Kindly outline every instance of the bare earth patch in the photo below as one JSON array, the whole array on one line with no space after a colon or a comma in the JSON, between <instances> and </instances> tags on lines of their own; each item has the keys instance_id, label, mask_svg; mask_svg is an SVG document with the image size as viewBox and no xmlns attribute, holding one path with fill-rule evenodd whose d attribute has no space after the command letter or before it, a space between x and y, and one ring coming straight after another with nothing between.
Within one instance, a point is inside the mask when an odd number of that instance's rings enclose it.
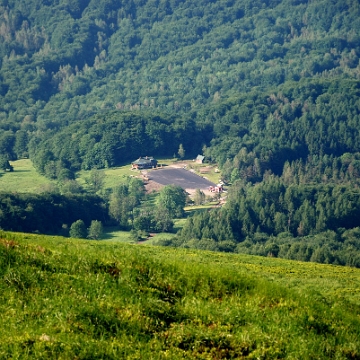
<instances>
[{"instance_id":1,"label":"bare earth patch","mask_svg":"<svg viewBox=\"0 0 360 360\"><path fill-rule=\"evenodd\" d=\"M174 163L168 166L168 167L179 168L185 168L188 164L185 162L178 162Z\"/></svg>"},{"instance_id":2,"label":"bare earth patch","mask_svg":"<svg viewBox=\"0 0 360 360\"><path fill-rule=\"evenodd\" d=\"M208 167L210 166L206 167L201 167L199 170L201 174L205 174L210 172L212 169L212 167Z\"/></svg>"},{"instance_id":3,"label":"bare earth patch","mask_svg":"<svg viewBox=\"0 0 360 360\"><path fill-rule=\"evenodd\" d=\"M152 180L149 180L145 185L146 193L151 193L155 191L160 191L164 186Z\"/></svg>"}]
</instances>

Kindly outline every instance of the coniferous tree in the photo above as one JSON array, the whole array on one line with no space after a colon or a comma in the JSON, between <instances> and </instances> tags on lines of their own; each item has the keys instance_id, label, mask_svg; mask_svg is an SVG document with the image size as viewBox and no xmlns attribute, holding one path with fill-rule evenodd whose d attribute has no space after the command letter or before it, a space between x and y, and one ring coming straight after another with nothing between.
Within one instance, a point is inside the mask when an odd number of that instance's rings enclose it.
<instances>
[{"instance_id":1,"label":"coniferous tree","mask_svg":"<svg viewBox=\"0 0 360 360\"><path fill-rule=\"evenodd\" d=\"M180 144L179 146L178 153L179 156L181 160L182 159L185 157L185 152L184 148L182 144Z\"/></svg>"}]
</instances>

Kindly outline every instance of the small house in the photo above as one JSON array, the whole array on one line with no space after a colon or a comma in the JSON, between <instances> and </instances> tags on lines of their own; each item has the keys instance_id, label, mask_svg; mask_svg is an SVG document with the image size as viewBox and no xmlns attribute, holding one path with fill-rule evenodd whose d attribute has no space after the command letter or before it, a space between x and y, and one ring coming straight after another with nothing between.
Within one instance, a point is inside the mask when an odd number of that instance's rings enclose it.
<instances>
[{"instance_id":1,"label":"small house","mask_svg":"<svg viewBox=\"0 0 360 360\"><path fill-rule=\"evenodd\" d=\"M144 157L141 157L138 159L132 162L132 169L149 169L153 168L157 166L157 159L156 161L153 157L149 157L148 156Z\"/></svg>"},{"instance_id":2,"label":"small house","mask_svg":"<svg viewBox=\"0 0 360 360\"><path fill-rule=\"evenodd\" d=\"M210 192L220 193L224 191L222 184L219 184L215 186L211 186L208 188Z\"/></svg>"},{"instance_id":3,"label":"small house","mask_svg":"<svg viewBox=\"0 0 360 360\"><path fill-rule=\"evenodd\" d=\"M201 164L202 164L205 158L203 155L198 155L196 158L195 162Z\"/></svg>"}]
</instances>

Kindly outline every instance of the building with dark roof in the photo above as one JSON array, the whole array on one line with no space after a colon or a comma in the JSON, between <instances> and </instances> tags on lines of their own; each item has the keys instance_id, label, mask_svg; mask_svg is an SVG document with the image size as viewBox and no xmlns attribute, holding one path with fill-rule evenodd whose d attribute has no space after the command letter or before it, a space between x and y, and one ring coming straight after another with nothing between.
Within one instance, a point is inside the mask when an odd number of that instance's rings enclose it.
<instances>
[{"instance_id":1,"label":"building with dark roof","mask_svg":"<svg viewBox=\"0 0 360 360\"><path fill-rule=\"evenodd\" d=\"M141 157L138 159L132 162L132 169L149 169L153 168L157 166L157 159L156 161L153 157L149 157L145 156L147 157Z\"/></svg>"}]
</instances>

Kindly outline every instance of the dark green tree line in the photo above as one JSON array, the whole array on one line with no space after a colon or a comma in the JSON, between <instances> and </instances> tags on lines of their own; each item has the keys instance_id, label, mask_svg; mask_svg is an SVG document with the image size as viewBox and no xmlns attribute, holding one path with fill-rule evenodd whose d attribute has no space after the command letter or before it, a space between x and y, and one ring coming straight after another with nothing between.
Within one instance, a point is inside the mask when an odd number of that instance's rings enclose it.
<instances>
[{"instance_id":1,"label":"dark green tree line","mask_svg":"<svg viewBox=\"0 0 360 360\"><path fill-rule=\"evenodd\" d=\"M206 211L196 214L189 219L173 241L165 243L169 245L221 251L227 251L266 256L275 256L304 261L311 261L356 266L360 266L358 233L360 214L360 191L349 186L333 185L287 185L275 177L269 177L265 182L252 186L245 186L239 182L233 186L228 196L228 201L225 207L221 209Z\"/></svg>"},{"instance_id":2,"label":"dark green tree line","mask_svg":"<svg viewBox=\"0 0 360 360\"><path fill-rule=\"evenodd\" d=\"M79 219L85 223L85 226L90 226L92 220L96 220L104 222L109 221L107 206L103 199L97 196L91 195L62 195L46 193L37 195L33 194L8 194L0 193L0 227L5 230L19 231L24 232L36 232L54 234L59 234L64 227L70 227L70 225Z\"/></svg>"}]
</instances>

